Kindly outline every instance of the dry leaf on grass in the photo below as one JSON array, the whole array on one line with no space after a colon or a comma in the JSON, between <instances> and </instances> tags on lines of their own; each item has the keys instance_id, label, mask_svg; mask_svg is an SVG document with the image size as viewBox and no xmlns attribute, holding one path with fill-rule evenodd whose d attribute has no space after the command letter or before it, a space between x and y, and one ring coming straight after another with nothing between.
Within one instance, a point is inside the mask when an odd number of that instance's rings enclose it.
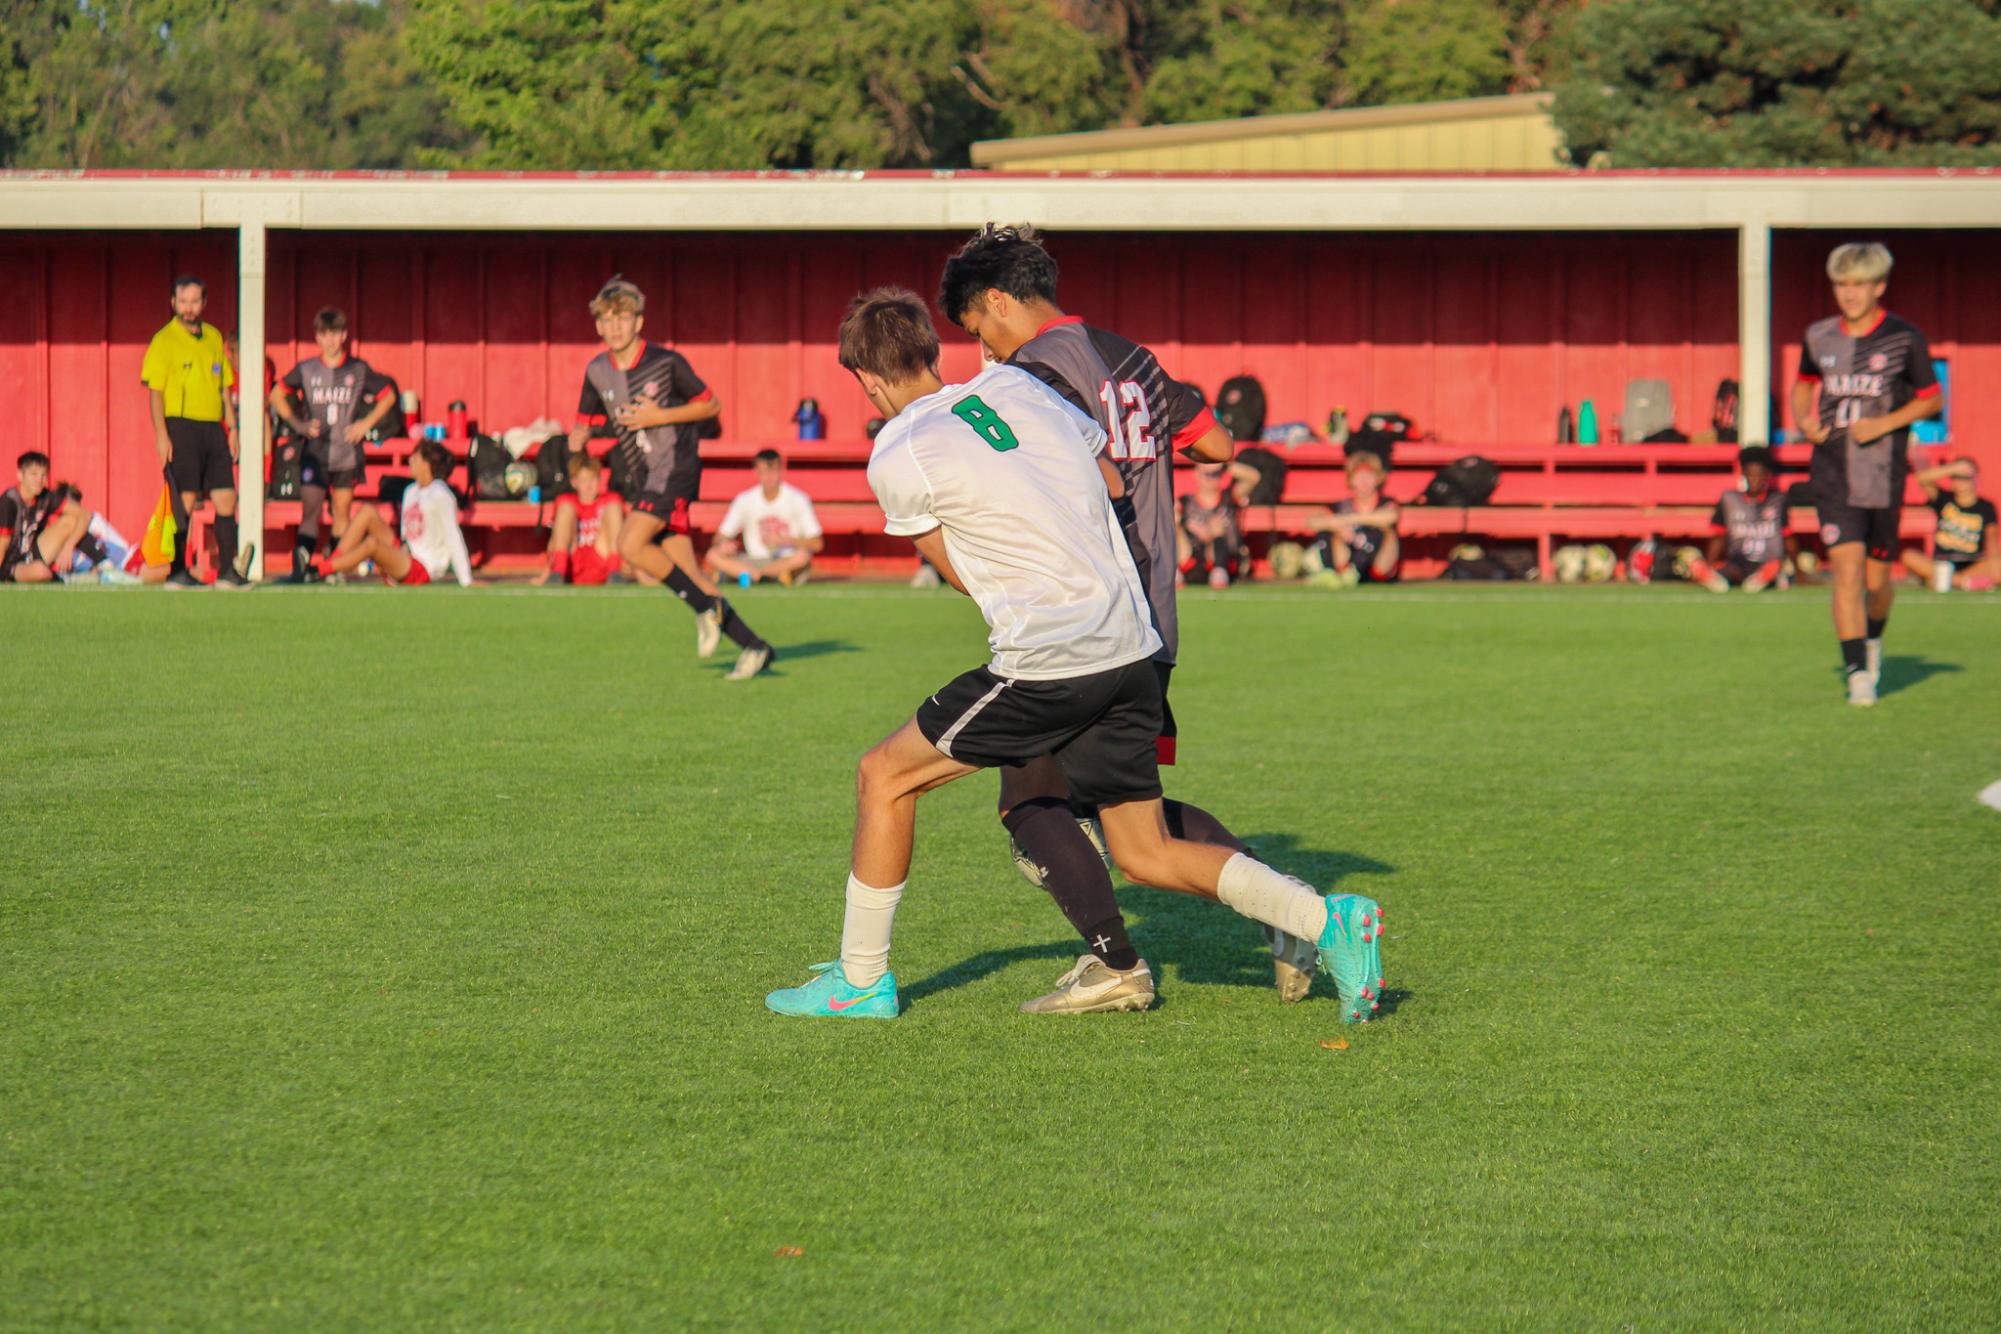
<instances>
[{"instance_id":1,"label":"dry leaf on grass","mask_svg":"<svg viewBox=\"0 0 2001 1334\"><path fill-rule=\"evenodd\" d=\"M1332 1040L1320 1040L1319 1047L1330 1050L1348 1050L1349 1044L1345 1038L1337 1038Z\"/></svg>"},{"instance_id":2,"label":"dry leaf on grass","mask_svg":"<svg viewBox=\"0 0 2001 1334\"><path fill-rule=\"evenodd\" d=\"M796 1258L803 1257L804 1253L803 1248L795 1246L780 1246L775 1253L775 1258Z\"/></svg>"}]
</instances>

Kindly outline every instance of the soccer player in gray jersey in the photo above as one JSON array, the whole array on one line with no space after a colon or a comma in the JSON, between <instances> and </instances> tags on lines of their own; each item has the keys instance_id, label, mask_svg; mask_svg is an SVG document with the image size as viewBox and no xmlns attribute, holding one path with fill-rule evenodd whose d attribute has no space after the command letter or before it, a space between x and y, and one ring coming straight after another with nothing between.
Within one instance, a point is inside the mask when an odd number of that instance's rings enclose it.
<instances>
[{"instance_id":1,"label":"soccer player in gray jersey","mask_svg":"<svg viewBox=\"0 0 2001 1334\"><path fill-rule=\"evenodd\" d=\"M726 679L747 681L765 671L775 650L744 622L699 566L692 543L691 509L698 497L700 481L699 424L720 414L720 403L679 352L642 339L645 297L637 286L614 275L589 304L597 330L607 347L586 366L577 420L568 437L572 452L583 450L596 427L611 426L637 493L623 497L631 511L620 529L619 554L626 562L658 579L697 614L697 655L708 658L725 634L739 646L738 658Z\"/></svg>"},{"instance_id":2,"label":"soccer player in gray jersey","mask_svg":"<svg viewBox=\"0 0 2001 1334\"><path fill-rule=\"evenodd\" d=\"M1692 580L1715 593L1727 593L1734 584L1753 594L1762 591L1780 579L1784 561L1796 553L1795 540L1787 533L1788 503L1784 490L1776 485L1777 474L1776 459L1769 449L1753 446L1740 452L1739 463L1743 479L1742 489L1732 488L1721 495L1711 517L1713 530L1704 555L1689 564Z\"/></svg>"},{"instance_id":3,"label":"soccer player in gray jersey","mask_svg":"<svg viewBox=\"0 0 2001 1334\"><path fill-rule=\"evenodd\" d=\"M394 403L395 390L364 361L347 353L348 320L341 310L327 306L315 315L314 336L321 354L300 362L273 387L268 400L272 409L304 442L300 483L301 519L294 536L292 583L315 580L313 565L322 511L331 499L331 553L346 532L355 487L365 475L365 442L369 433L387 416Z\"/></svg>"},{"instance_id":4,"label":"soccer player in gray jersey","mask_svg":"<svg viewBox=\"0 0 2001 1334\"><path fill-rule=\"evenodd\" d=\"M1881 304L1893 262L1889 251L1878 242L1837 246L1826 265L1839 314L1814 323L1806 330L1798 376L1790 394L1793 416L1803 435L1814 444L1811 479L1831 572L1833 621L1843 657L1849 704L1866 707L1875 705L1881 665L1881 641L1895 594L1890 580L1897 558L1902 499L1908 472L1909 427L1940 412L1943 403L1925 336L1913 325L1887 312Z\"/></svg>"},{"instance_id":5,"label":"soccer player in gray jersey","mask_svg":"<svg viewBox=\"0 0 2001 1334\"><path fill-rule=\"evenodd\" d=\"M1234 455L1234 442L1194 389L1171 378L1150 350L1063 312L1056 304L1058 266L1031 228L989 225L950 258L941 277L940 307L995 360L1027 370L1100 424L1110 439L1106 450L1125 489L1122 517L1140 562L1154 624L1163 643L1153 660L1162 686L1163 728L1156 752L1164 765L1174 761L1175 725L1164 700L1179 644L1176 596L1176 512L1170 464L1175 449L1203 461L1224 462ZM1047 757L1001 770L1000 815L1013 840L1015 859L1030 881L1046 889L1106 968L1117 970L1135 957L1089 818L1078 819L1060 769ZM1315 965L1313 942L1269 931L1280 995L1289 1002L1305 998ZM1246 853L1249 849L1209 812L1169 799L1164 810L1174 836ZM1055 992L1025 1004L1030 1012L1071 1012L1083 1007L1074 977Z\"/></svg>"}]
</instances>

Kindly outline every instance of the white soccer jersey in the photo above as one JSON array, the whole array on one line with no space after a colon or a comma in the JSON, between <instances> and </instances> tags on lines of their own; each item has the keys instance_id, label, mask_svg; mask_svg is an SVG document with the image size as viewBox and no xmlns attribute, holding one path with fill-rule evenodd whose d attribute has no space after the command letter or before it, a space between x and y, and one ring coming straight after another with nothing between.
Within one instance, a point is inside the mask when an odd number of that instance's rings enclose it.
<instances>
[{"instance_id":1,"label":"white soccer jersey","mask_svg":"<svg viewBox=\"0 0 2001 1334\"><path fill-rule=\"evenodd\" d=\"M472 582L468 552L458 520L458 509L454 493L441 479L434 479L429 485L407 487L402 499L401 522L403 540L412 555L436 581L449 573L463 586Z\"/></svg>"},{"instance_id":2,"label":"white soccer jersey","mask_svg":"<svg viewBox=\"0 0 2001 1334\"><path fill-rule=\"evenodd\" d=\"M887 533L912 537L942 527L947 556L990 627L993 672L1003 677L1034 680L1059 679L1103 672L1151 656L1160 646L1137 571L1094 458L1107 444L1104 430L1025 371L1003 365L911 403L879 432L868 467L868 479L885 513Z\"/></svg>"},{"instance_id":3,"label":"white soccer jersey","mask_svg":"<svg viewBox=\"0 0 2001 1334\"><path fill-rule=\"evenodd\" d=\"M753 560L766 560L784 551L795 549L799 540L822 536L822 531L810 497L798 487L781 482L777 498L767 498L760 486L753 486L734 498L716 534L721 537L741 539L745 554Z\"/></svg>"}]
</instances>

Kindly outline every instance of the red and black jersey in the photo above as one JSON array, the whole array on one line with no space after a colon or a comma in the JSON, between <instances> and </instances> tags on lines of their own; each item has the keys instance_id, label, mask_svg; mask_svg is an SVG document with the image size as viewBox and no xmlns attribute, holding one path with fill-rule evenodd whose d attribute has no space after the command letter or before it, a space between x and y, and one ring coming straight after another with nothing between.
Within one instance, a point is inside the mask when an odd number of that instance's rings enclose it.
<instances>
[{"instance_id":1,"label":"red and black jersey","mask_svg":"<svg viewBox=\"0 0 2001 1334\"><path fill-rule=\"evenodd\" d=\"M1198 391L1170 377L1150 349L1070 315L1050 321L1007 360L1032 374L1097 421L1109 436L1106 452L1120 472L1135 508L1138 536L1148 553L1148 596L1163 645L1159 660L1173 662L1178 648L1178 619L1175 598L1177 512L1171 474L1171 454L1193 443L1216 424Z\"/></svg>"},{"instance_id":2,"label":"red and black jersey","mask_svg":"<svg viewBox=\"0 0 2001 1334\"><path fill-rule=\"evenodd\" d=\"M1908 427L1861 445L1851 440L1848 428L1861 418L1879 416L1901 409L1914 399L1940 393L1925 335L1910 323L1883 310L1872 328L1851 335L1839 315L1812 324L1803 341L1799 380L1820 384L1819 415L1830 436L1813 450L1811 477L1817 496L1829 502L1863 508L1884 508L1900 504L1908 471Z\"/></svg>"},{"instance_id":3,"label":"red and black jersey","mask_svg":"<svg viewBox=\"0 0 2001 1334\"><path fill-rule=\"evenodd\" d=\"M587 365L578 410L581 421L594 427L608 426L625 454L631 476L662 479L698 468L699 423L691 422L633 430L616 425L616 414L627 404L639 398L651 398L662 407L676 407L712 397L709 389L679 352L650 342L641 342L636 360L628 367L617 366L609 350L600 353Z\"/></svg>"},{"instance_id":4,"label":"red and black jersey","mask_svg":"<svg viewBox=\"0 0 2001 1334\"><path fill-rule=\"evenodd\" d=\"M1755 497L1741 490L1728 491L1721 496L1712 515L1712 527L1726 538L1726 559L1754 567L1783 558L1785 551L1785 532L1788 519L1788 503L1784 489L1771 485L1762 496Z\"/></svg>"},{"instance_id":5,"label":"red and black jersey","mask_svg":"<svg viewBox=\"0 0 2001 1334\"><path fill-rule=\"evenodd\" d=\"M0 582L9 577L14 566L21 561L41 559L35 542L50 519L61 509L65 494L62 487L45 487L32 501L23 498L17 486L0 493Z\"/></svg>"},{"instance_id":6,"label":"red and black jersey","mask_svg":"<svg viewBox=\"0 0 2001 1334\"><path fill-rule=\"evenodd\" d=\"M373 411L377 400L395 395L392 385L360 358L349 356L331 365L317 356L299 362L280 382L300 401L306 419L319 422L323 430L313 442L314 451L334 471L359 470L364 463L362 446L346 440L346 428Z\"/></svg>"}]
</instances>

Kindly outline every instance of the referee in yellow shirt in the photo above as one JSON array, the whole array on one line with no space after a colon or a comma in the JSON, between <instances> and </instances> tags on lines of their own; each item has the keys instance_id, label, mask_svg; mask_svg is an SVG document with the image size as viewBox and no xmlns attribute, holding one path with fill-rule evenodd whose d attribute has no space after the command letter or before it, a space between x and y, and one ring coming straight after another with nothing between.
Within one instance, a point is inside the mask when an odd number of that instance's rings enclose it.
<instances>
[{"instance_id":1,"label":"referee in yellow shirt","mask_svg":"<svg viewBox=\"0 0 2001 1334\"><path fill-rule=\"evenodd\" d=\"M150 340L141 375L149 394L156 449L172 489L179 495L184 515L195 507L204 492L213 500L220 571L218 587L243 587L249 582L235 569L238 544L237 498L232 471L238 449L234 408L229 393L236 380L219 330L201 320L207 295L204 281L184 275L173 282L171 302L174 318ZM166 583L178 587L201 586L187 568L186 542L176 543L173 568Z\"/></svg>"}]
</instances>

